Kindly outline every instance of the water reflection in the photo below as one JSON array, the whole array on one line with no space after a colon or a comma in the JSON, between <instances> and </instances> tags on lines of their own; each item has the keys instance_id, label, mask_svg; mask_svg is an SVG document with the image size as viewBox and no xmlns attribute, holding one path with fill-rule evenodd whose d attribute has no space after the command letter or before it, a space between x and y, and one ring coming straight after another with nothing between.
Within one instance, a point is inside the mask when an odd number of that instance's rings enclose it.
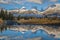
<instances>
[{"instance_id":1,"label":"water reflection","mask_svg":"<svg viewBox=\"0 0 60 40\"><path fill-rule=\"evenodd\" d=\"M10 26L4 25L6 26L1 26L0 29L1 33L0 31L0 39L3 40L60 40L60 39L56 38L55 38L50 35L45 31L41 29L37 30L34 32L33 32L30 30L35 28L33 27L38 27L42 25L16 25ZM22 28L20 27L27 29L29 31L22 31L25 33L21 33L23 32L18 28ZM44 25L44 27L45 27L45 26ZM14 30L13 31L13 29L14 29ZM18 29L20 30L17 30Z\"/></svg>"}]
</instances>

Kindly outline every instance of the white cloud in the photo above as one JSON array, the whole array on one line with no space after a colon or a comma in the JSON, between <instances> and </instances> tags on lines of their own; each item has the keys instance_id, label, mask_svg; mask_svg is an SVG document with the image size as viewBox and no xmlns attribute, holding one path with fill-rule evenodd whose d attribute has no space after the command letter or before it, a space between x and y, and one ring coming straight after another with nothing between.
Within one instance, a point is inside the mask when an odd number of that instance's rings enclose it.
<instances>
[{"instance_id":1,"label":"white cloud","mask_svg":"<svg viewBox=\"0 0 60 40\"><path fill-rule=\"evenodd\" d=\"M20 4L25 2L25 1L29 2L33 2L36 3L41 4L47 1L48 2L57 2L59 0L0 0L0 3L15 3Z\"/></svg>"},{"instance_id":2,"label":"white cloud","mask_svg":"<svg viewBox=\"0 0 60 40\"><path fill-rule=\"evenodd\" d=\"M57 0L51 0L49 1L55 2L59 1Z\"/></svg>"},{"instance_id":3,"label":"white cloud","mask_svg":"<svg viewBox=\"0 0 60 40\"><path fill-rule=\"evenodd\" d=\"M36 3L41 4L45 2L57 2L59 0L27 0L28 2L32 2Z\"/></svg>"},{"instance_id":4,"label":"white cloud","mask_svg":"<svg viewBox=\"0 0 60 40\"><path fill-rule=\"evenodd\" d=\"M42 4L42 0L26 0L29 2L33 2L37 3Z\"/></svg>"},{"instance_id":5,"label":"white cloud","mask_svg":"<svg viewBox=\"0 0 60 40\"><path fill-rule=\"evenodd\" d=\"M20 4L24 2L23 0L0 0L0 3L8 4L11 3L15 3Z\"/></svg>"},{"instance_id":6,"label":"white cloud","mask_svg":"<svg viewBox=\"0 0 60 40\"><path fill-rule=\"evenodd\" d=\"M8 1L0 0L0 3L6 3L7 5Z\"/></svg>"}]
</instances>

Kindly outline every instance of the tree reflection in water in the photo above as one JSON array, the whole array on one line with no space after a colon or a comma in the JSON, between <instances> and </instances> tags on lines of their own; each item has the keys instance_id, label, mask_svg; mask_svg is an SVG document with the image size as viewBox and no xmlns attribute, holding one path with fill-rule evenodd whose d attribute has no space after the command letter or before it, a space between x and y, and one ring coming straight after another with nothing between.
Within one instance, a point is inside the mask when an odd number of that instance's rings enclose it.
<instances>
[{"instance_id":1,"label":"tree reflection in water","mask_svg":"<svg viewBox=\"0 0 60 40\"><path fill-rule=\"evenodd\" d=\"M5 25L0 25L0 31L2 34L2 31L7 30L7 27L9 26Z\"/></svg>"}]
</instances>

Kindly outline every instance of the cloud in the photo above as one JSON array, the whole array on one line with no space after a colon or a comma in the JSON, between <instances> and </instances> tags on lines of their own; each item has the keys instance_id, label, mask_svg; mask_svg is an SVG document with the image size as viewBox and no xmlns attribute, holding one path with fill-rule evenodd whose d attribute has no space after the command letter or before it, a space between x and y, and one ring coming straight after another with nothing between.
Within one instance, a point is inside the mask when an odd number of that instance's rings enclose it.
<instances>
[{"instance_id":1,"label":"cloud","mask_svg":"<svg viewBox=\"0 0 60 40\"><path fill-rule=\"evenodd\" d=\"M28 2L32 2L42 4L42 0L27 0Z\"/></svg>"},{"instance_id":2,"label":"cloud","mask_svg":"<svg viewBox=\"0 0 60 40\"><path fill-rule=\"evenodd\" d=\"M15 3L20 4L24 2L23 0L0 0L0 3L8 4L11 3Z\"/></svg>"},{"instance_id":3,"label":"cloud","mask_svg":"<svg viewBox=\"0 0 60 40\"><path fill-rule=\"evenodd\" d=\"M27 0L28 2L32 2L40 4L47 2L57 2L59 0Z\"/></svg>"},{"instance_id":4,"label":"cloud","mask_svg":"<svg viewBox=\"0 0 60 40\"><path fill-rule=\"evenodd\" d=\"M41 4L47 2L57 2L59 0L0 0L0 3L5 3L3 4L7 3L5 4L14 3L20 4L26 2L24 1L29 2L31 2Z\"/></svg>"},{"instance_id":5,"label":"cloud","mask_svg":"<svg viewBox=\"0 0 60 40\"><path fill-rule=\"evenodd\" d=\"M57 0L51 0L49 1L55 2L59 1Z\"/></svg>"},{"instance_id":6,"label":"cloud","mask_svg":"<svg viewBox=\"0 0 60 40\"><path fill-rule=\"evenodd\" d=\"M0 0L0 3L4 3L5 4L9 3L9 1Z\"/></svg>"}]
</instances>

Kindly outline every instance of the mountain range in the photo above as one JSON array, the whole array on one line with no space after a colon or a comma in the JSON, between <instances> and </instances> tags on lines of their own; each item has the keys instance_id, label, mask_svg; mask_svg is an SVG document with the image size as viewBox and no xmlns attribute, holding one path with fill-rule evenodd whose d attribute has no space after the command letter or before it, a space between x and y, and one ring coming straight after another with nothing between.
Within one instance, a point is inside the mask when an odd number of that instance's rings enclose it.
<instances>
[{"instance_id":1,"label":"mountain range","mask_svg":"<svg viewBox=\"0 0 60 40\"><path fill-rule=\"evenodd\" d=\"M14 14L14 13L19 14L23 15L22 14L24 15L22 16L32 16L41 17L45 15L56 15L60 16L60 4L53 4L51 5L50 5L44 10L45 9L41 9L41 11L36 8L38 7L34 7L31 9L30 10L26 9L27 8L23 6L22 8L18 9L17 8L13 10L8 10L8 12L10 12Z\"/></svg>"},{"instance_id":2,"label":"mountain range","mask_svg":"<svg viewBox=\"0 0 60 40\"><path fill-rule=\"evenodd\" d=\"M57 12L60 13L60 4L56 4L52 5L49 5L46 9L46 10L41 9L41 11L36 8L33 8L29 10L25 8L27 7L23 7L19 9L12 10L8 10L8 11L13 12L25 13L34 12L35 13L36 11L36 14L49 14Z\"/></svg>"}]
</instances>

